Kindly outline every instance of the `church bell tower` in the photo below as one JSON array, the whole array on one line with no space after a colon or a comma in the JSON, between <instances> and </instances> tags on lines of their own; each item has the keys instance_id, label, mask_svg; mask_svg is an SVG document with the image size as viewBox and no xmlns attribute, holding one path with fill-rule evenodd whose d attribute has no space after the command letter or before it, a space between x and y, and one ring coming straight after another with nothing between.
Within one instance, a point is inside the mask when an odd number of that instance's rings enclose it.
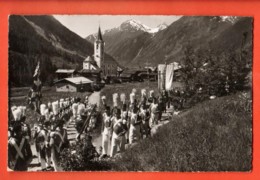
<instances>
[{"instance_id":1,"label":"church bell tower","mask_svg":"<svg viewBox=\"0 0 260 180\"><path fill-rule=\"evenodd\" d=\"M97 38L94 44L94 57L98 67L102 69L104 68L102 68L104 64L104 62L103 64L104 60L104 43L101 32L100 28L99 26Z\"/></svg>"}]
</instances>

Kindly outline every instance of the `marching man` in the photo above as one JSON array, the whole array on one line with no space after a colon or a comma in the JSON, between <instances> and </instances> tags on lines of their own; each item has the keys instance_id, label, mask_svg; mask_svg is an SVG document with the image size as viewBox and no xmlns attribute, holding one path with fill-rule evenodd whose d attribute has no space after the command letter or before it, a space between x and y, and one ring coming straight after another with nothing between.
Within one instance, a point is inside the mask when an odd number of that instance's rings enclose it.
<instances>
[{"instance_id":1,"label":"marching man","mask_svg":"<svg viewBox=\"0 0 260 180\"><path fill-rule=\"evenodd\" d=\"M33 158L31 148L28 139L25 138L23 134L21 122L15 122L11 133L11 137L9 138L8 145L8 166L11 170L18 171L27 171L28 167L28 166L31 162Z\"/></svg>"},{"instance_id":2,"label":"marching man","mask_svg":"<svg viewBox=\"0 0 260 180\"><path fill-rule=\"evenodd\" d=\"M127 129L126 125L124 125L122 120L121 117L121 111L120 109L116 109L116 116L115 121L113 125L112 141L111 144L111 152L110 156L113 157L117 153L117 149L120 148L120 152L124 151L120 147L121 144L122 138L125 134L127 130Z\"/></svg>"},{"instance_id":3,"label":"marching man","mask_svg":"<svg viewBox=\"0 0 260 180\"><path fill-rule=\"evenodd\" d=\"M102 130L103 128L102 137L102 156L104 157L108 155L108 146L110 141L112 130L112 126L111 128L112 123L110 111L110 107L108 105L105 110L105 112L103 116L103 120L102 127L103 125Z\"/></svg>"},{"instance_id":4,"label":"marching man","mask_svg":"<svg viewBox=\"0 0 260 180\"><path fill-rule=\"evenodd\" d=\"M141 119L140 119L138 114L138 110L137 106L134 106L133 111L131 115L130 121L129 138L129 143L131 144L139 140L141 136L140 129Z\"/></svg>"},{"instance_id":5,"label":"marching man","mask_svg":"<svg viewBox=\"0 0 260 180\"><path fill-rule=\"evenodd\" d=\"M158 120L157 122L158 118L157 120L158 116L157 118L158 112L158 104L156 99L154 97L153 102L150 106L150 112L151 112L150 116L150 120L149 123L151 128L154 124L158 124Z\"/></svg>"},{"instance_id":6,"label":"marching man","mask_svg":"<svg viewBox=\"0 0 260 180\"><path fill-rule=\"evenodd\" d=\"M52 161L54 168L55 171L60 171L62 170L60 166L58 165L59 159L60 154L65 147L69 146L69 144L67 136L67 132L63 127L64 123L63 120L57 120L57 124L55 128L53 129L56 131L52 132L51 131L50 138L51 156Z\"/></svg>"}]
</instances>

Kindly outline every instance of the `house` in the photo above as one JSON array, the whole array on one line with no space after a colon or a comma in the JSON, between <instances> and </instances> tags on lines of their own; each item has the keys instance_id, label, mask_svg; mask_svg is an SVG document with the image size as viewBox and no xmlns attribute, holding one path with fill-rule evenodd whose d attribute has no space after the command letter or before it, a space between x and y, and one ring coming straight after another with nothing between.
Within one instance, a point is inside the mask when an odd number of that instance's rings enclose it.
<instances>
[{"instance_id":1,"label":"house","mask_svg":"<svg viewBox=\"0 0 260 180\"><path fill-rule=\"evenodd\" d=\"M135 81L142 82L143 80L139 74L143 72L144 72L144 70L138 69L127 69L123 71L120 75L121 82L128 82Z\"/></svg>"},{"instance_id":2,"label":"house","mask_svg":"<svg viewBox=\"0 0 260 180\"><path fill-rule=\"evenodd\" d=\"M81 77L66 78L59 80L54 83L56 87L56 92L77 92L92 91L93 81L84 77L80 76Z\"/></svg>"},{"instance_id":3,"label":"house","mask_svg":"<svg viewBox=\"0 0 260 180\"><path fill-rule=\"evenodd\" d=\"M57 69L55 73L56 74L56 78L59 79L57 80L71 77L74 77L76 74L76 70L74 69Z\"/></svg>"}]
</instances>

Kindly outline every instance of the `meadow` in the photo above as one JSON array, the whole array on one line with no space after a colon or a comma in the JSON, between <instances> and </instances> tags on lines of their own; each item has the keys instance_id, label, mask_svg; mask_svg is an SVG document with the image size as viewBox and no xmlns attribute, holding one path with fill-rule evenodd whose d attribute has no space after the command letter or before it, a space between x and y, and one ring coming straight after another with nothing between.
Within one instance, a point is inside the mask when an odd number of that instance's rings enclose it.
<instances>
[{"instance_id":1,"label":"meadow","mask_svg":"<svg viewBox=\"0 0 260 180\"><path fill-rule=\"evenodd\" d=\"M239 93L234 95L218 98L214 100L209 100L201 103L179 116L174 116L172 120L165 126L160 127L154 137L143 140L135 146L123 153L117 158L116 163L110 162L111 169L114 171L178 171L182 172L201 171L250 171L252 168L252 103L249 93Z\"/></svg>"}]
</instances>

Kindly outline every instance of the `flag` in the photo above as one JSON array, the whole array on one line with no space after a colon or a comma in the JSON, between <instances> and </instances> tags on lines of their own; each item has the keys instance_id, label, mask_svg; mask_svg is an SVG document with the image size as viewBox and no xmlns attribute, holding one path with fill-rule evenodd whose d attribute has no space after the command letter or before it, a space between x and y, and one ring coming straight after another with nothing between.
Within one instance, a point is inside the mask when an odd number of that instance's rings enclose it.
<instances>
[{"instance_id":1,"label":"flag","mask_svg":"<svg viewBox=\"0 0 260 180\"><path fill-rule=\"evenodd\" d=\"M33 77L34 78L40 75L40 61L38 61L38 63L35 69L35 71Z\"/></svg>"}]
</instances>

